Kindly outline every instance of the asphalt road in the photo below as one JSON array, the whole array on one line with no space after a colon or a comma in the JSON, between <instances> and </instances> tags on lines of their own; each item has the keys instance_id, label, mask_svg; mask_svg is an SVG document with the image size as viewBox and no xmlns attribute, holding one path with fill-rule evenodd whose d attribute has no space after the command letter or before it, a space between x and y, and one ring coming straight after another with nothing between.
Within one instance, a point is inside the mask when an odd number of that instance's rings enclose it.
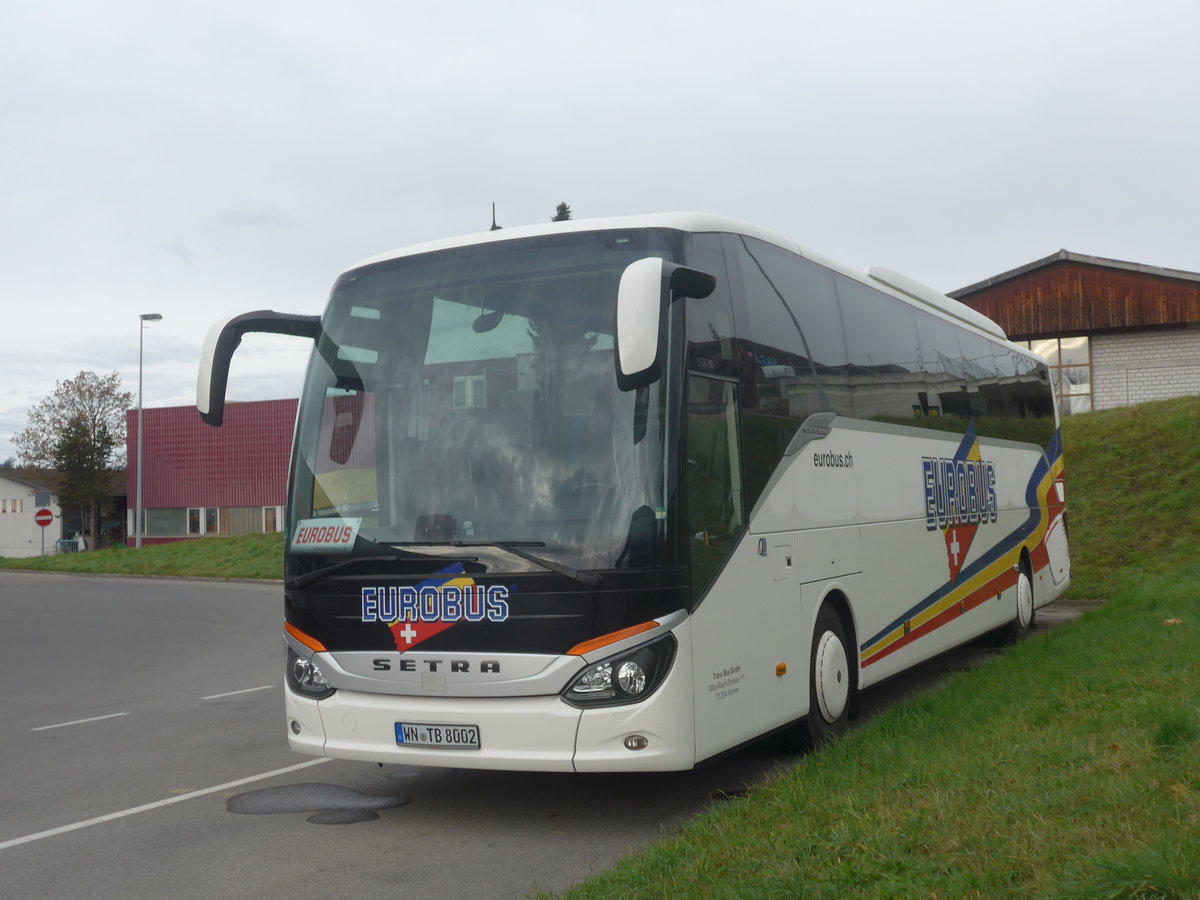
<instances>
[{"instance_id":1,"label":"asphalt road","mask_svg":"<svg viewBox=\"0 0 1200 900\"><path fill-rule=\"evenodd\" d=\"M646 775L554 775L385 767L297 756L288 750L283 731L281 601L278 585L0 573L0 760L0 897L357 897L409 896L471 898L526 897L534 888L561 889L674 831L700 811L790 763L793 759L760 746L687 773ZM877 709L995 651L969 648L865 696L867 709Z\"/></svg>"}]
</instances>

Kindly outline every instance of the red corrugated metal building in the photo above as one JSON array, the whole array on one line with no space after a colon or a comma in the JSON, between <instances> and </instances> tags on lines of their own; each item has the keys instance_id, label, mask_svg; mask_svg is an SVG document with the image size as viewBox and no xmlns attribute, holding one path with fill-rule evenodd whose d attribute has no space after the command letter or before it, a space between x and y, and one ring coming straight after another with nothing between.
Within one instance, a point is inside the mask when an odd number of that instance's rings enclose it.
<instances>
[{"instance_id":1,"label":"red corrugated metal building","mask_svg":"<svg viewBox=\"0 0 1200 900\"><path fill-rule=\"evenodd\" d=\"M145 518L143 545L214 536L224 536L277 531L283 528L282 508L285 502L288 463L298 400L296 399L227 403L223 427L215 428L203 424L194 406L143 409L143 483ZM138 413L136 409L127 412L129 542L134 541L133 515L137 505L137 461Z\"/></svg>"}]
</instances>

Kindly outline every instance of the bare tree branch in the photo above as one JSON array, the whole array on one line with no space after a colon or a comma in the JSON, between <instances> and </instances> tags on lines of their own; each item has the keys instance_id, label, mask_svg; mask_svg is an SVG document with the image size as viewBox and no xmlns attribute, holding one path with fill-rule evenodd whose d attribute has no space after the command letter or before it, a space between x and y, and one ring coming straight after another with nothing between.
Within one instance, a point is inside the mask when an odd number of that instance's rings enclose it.
<instances>
[{"instance_id":1,"label":"bare tree branch","mask_svg":"<svg viewBox=\"0 0 1200 900\"><path fill-rule=\"evenodd\" d=\"M27 427L13 436L12 441L24 466L53 467L55 448L75 420L79 420L93 439L105 431L113 443L115 450L111 463L119 467L124 464L124 452L126 411L132 406L133 396L131 392L121 390L120 376L114 371L106 376L84 370L75 378L57 382L53 393L29 410Z\"/></svg>"}]
</instances>

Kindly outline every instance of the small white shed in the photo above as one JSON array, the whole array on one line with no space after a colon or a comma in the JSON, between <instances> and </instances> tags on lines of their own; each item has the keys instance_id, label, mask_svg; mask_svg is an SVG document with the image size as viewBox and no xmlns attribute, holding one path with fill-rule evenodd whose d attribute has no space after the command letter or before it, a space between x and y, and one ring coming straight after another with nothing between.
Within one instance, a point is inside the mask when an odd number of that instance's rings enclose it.
<instances>
[{"instance_id":1,"label":"small white shed","mask_svg":"<svg viewBox=\"0 0 1200 900\"><path fill-rule=\"evenodd\" d=\"M57 543L62 536L61 510L52 494L44 488L23 479L11 470L0 469L0 556L12 558L30 557L41 555L44 547L47 555L55 554ZM44 527L38 524L38 511L47 508L52 515L50 524ZM50 502L43 506L38 505L39 494L43 495L41 499L49 498Z\"/></svg>"}]
</instances>

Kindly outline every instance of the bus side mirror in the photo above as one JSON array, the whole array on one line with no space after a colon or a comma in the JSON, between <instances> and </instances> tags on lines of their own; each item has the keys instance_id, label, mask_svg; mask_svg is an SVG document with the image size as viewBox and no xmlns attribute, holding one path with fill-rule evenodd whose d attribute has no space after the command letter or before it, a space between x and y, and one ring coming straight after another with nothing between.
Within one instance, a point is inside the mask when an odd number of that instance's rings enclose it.
<instances>
[{"instance_id":1,"label":"bus side mirror","mask_svg":"<svg viewBox=\"0 0 1200 900\"><path fill-rule=\"evenodd\" d=\"M226 321L214 324L206 337L200 361L197 382L197 409L203 421L212 426L222 425L228 376L231 359L244 334L249 332L282 334L316 339L320 332L320 316L310 316L262 310L236 316Z\"/></svg>"},{"instance_id":2,"label":"bus side mirror","mask_svg":"<svg viewBox=\"0 0 1200 900\"><path fill-rule=\"evenodd\" d=\"M623 272L619 283L616 310L615 345L618 388L625 392L651 384L660 377L666 340L665 313L672 299L683 297L702 299L710 295L716 286L716 279L710 275L653 256L632 262Z\"/></svg>"}]
</instances>

